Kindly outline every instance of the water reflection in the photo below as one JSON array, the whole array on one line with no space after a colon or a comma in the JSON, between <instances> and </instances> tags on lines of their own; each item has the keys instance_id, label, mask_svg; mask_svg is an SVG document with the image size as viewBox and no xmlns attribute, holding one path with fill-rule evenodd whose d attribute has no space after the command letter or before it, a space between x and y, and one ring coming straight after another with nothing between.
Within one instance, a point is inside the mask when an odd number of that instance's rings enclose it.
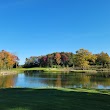
<instances>
[{"instance_id":1,"label":"water reflection","mask_svg":"<svg viewBox=\"0 0 110 110\"><path fill-rule=\"evenodd\" d=\"M110 89L110 73L104 73L92 74L76 73L46 73L35 71L26 71L23 73L21 73L17 75L1 76L0 79L0 87L5 87L3 88L12 87L32 87L30 88L34 87L36 88L39 87L57 87L74 88L88 88L105 89Z\"/></svg>"},{"instance_id":2,"label":"water reflection","mask_svg":"<svg viewBox=\"0 0 110 110\"><path fill-rule=\"evenodd\" d=\"M0 87L3 88L13 87L16 81L16 79L17 75L8 75L4 76L0 76Z\"/></svg>"}]
</instances>

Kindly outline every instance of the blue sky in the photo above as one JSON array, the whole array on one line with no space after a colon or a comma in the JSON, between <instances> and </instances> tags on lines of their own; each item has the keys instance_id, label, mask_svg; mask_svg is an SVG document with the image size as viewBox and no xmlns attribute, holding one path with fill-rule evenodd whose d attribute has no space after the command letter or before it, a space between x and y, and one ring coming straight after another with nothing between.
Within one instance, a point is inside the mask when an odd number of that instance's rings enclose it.
<instances>
[{"instance_id":1,"label":"blue sky","mask_svg":"<svg viewBox=\"0 0 110 110\"><path fill-rule=\"evenodd\" d=\"M64 51L74 52L80 48L84 48L89 50L94 53L100 53L101 51L108 52L110 55L110 0L0 0L0 50L4 49L5 50L9 51L18 55L20 59L21 59L20 64L24 63L26 57L44 55L48 53Z\"/></svg>"}]
</instances>

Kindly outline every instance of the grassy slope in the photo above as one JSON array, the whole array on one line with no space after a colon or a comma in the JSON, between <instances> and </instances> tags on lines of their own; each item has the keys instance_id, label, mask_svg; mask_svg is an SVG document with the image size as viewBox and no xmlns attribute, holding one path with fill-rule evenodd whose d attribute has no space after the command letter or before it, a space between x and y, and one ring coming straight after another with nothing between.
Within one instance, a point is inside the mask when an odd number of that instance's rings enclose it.
<instances>
[{"instance_id":1,"label":"grassy slope","mask_svg":"<svg viewBox=\"0 0 110 110\"><path fill-rule=\"evenodd\" d=\"M76 90L66 89L23 89L18 88L14 89L1 89L0 92L0 110L109 110L110 108L110 91L105 91L101 92L96 90L74 89ZM106 94L103 94L104 93Z\"/></svg>"}]
</instances>

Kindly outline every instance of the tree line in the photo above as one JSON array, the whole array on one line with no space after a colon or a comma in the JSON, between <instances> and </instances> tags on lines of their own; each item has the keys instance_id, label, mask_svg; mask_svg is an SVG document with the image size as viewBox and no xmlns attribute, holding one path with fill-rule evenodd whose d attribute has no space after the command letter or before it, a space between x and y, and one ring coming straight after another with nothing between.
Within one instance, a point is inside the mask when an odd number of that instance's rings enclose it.
<instances>
[{"instance_id":1,"label":"tree line","mask_svg":"<svg viewBox=\"0 0 110 110\"><path fill-rule=\"evenodd\" d=\"M24 68L39 67L50 67L54 68L58 67L56 68L63 67L69 67L81 69L88 69L92 66L102 66L104 68L109 68L110 66L110 57L107 53L103 52L102 52L98 54L93 54L93 53L88 51L88 50L83 49L79 49L75 54L71 52L57 52L50 54L49 54L42 56L31 56L30 58L26 58L25 64L23 66Z\"/></svg>"},{"instance_id":2,"label":"tree line","mask_svg":"<svg viewBox=\"0 0 110 110\"><path fill-rule=\"evenodd\" d=\"M75 52L77 53L67 52L57 52L50 54L49 54L42 56L31 56L30 58L26 58L25 64L23 66L24 68L39 67L49 67L54 68L67 67L71 67L75 69L88 69L93 66L99 66L105 68L110 68L110 57L107 53L103 52L97 54L93 54L93 53L88 51L88 50L83 49L79 49L79 50ZM15 55L11 53L4 50L0 51L0 70L5 69L9 69L17 67L19 63L19 59L18 56Z\"/></svg>"},{"instance_id":3,"label":"tree line","mask_svg":"<svg viewBox=\"0 0 110 110\"><path fill-rule=\"evenodd\" d=\"M11 53L4 50L0 51L0 70L3 70L8 69L6 70L13 68L13 67L17 67L18 66L19 58L15 55Z\"/></svg>"}]
</instances>

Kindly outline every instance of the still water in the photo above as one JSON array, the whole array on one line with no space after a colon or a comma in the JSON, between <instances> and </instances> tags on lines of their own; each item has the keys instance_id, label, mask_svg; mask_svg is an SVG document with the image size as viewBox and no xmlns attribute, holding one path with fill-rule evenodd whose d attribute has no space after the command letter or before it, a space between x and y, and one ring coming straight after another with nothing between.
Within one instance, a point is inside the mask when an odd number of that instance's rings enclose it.
<instances>
[{"instance_id":1,"label":"still water","mask_svg":"<svg viewBox=\"0 0 110 110\"><path fill-rule=\"evenodd\" d=\"M52 87L56 87L73 88L87 88L104 89L110 89L110 73L101 73L93 74L77 73L47 73L35 71L25 71L27 72L16 74L18 75L1 76L0 77L0 87L3 88L13 87L34 88L32 87L37 88Z\"/></svg>"}]
</instances>

